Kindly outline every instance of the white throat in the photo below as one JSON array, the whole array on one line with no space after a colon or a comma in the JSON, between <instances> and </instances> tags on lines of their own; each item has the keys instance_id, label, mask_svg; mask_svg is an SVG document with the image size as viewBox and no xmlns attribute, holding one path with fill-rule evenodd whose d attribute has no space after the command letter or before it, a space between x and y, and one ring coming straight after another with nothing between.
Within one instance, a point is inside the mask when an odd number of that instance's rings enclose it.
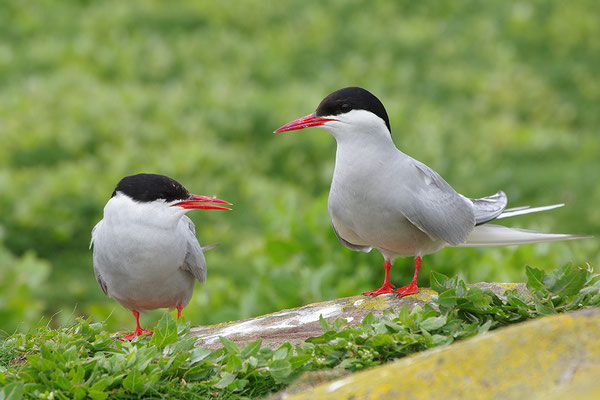
<instances>
[{"instance_id":1,"label":"white throat","mask_svg":"<svg viewBox=\"0 0 600 400\"><path fill-rule=\"evenodd\" d=\"M175 229L180 220L188 210L181 207L171 207L168 203L163 200L158 200L150 202L137 202L127 196L119 192L109 200L104 209L104 220L109 224L119 225L120 224L130 224L139 225L164 229Z\"/></svg>"},{"instance_id":2,"label":"white throat","mask_svg":"<svg viewBox=\"0 0 600 400\"><path fill-rule=\"evenodd\" d=\"M332 117L334 121L327 122L320 127L329 132L336 140L338 145L347 143L357 145L378 144L382 146L394 146L390 132L382 119L371 112L364 110L352 110L352 111Z\"/></svg>"}]
</instances>

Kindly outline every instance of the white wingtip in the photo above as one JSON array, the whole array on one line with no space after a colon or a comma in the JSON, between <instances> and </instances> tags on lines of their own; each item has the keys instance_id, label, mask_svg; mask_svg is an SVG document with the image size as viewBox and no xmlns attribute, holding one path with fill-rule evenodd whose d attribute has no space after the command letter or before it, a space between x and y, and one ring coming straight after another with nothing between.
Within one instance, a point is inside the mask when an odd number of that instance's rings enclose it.
<instances>
[{"instance_id":1,"label":"white wingtip","mask_svg":"<svg viewBox=\"0 0 600 400\"><path fill-rule=\"evenodd\" d=\"M487 224L476 226L471 232L467 238L466 242L458 245L457 247L473 247L496 246L516 245L540 243L546 242L592 238L593 236L586 235L560 234L544 233L515 228L510 228L500 225Z\"/></svg>"}]
</instances>

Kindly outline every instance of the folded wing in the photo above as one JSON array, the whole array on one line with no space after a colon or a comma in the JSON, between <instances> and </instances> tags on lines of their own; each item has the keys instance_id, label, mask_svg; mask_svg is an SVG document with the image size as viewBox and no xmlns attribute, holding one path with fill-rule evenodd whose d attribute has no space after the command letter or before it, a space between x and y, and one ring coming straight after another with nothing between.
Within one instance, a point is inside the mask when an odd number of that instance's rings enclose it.
<instances>
[{"instance_id":1,"label":"folded wing","mask_svg":"<svg viewBox=\"0 0 600 400\"><path fill-rule=\"evenodd\" d=\"M192 221L187 216L183 216L182 220L184 227L184 236L186 237L187 245L187 252L181 269L185 270L191 273L199 282L204 283L206 280L206 276L207 272L206 263L202 248L199 243L195 235L195 227Z\"/></svg>"}]
</instances>

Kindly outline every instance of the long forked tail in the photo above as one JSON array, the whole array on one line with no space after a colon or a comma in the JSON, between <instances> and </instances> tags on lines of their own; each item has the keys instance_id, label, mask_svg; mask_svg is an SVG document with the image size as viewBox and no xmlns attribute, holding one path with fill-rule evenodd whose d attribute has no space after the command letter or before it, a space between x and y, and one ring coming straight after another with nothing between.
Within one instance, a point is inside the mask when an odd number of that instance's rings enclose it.
<instances>
[{"instance_id":1,"label":"long forked tail","mask_svg":"<svg viewBox=\"0 0 600 400\"><path fill-rule=\"evenodd\" d=\"M533 207L527 206L505 209L508 201L506 194L501 190L493 195L476 199L468 199L473 205L476 221L476 225L482 225L493 220L550 210L564 206L564 204L559 204L537 207Z\"/></svg>"},{"instance_id":2,"label":"long forked tail","mask_svg":"<svg viewBox=\"0 0 600 400\"><path fill-rule=\"evenodd\" d=\"M207 251L217 247L220 246L220 243L215 243L210 245L204 246L202 247L202 251Z\"/></svg>"},{"instance_id":3,"label":"long forked tail","mask_svg":"<svg viewBox=\"0 0 600 400\"><path fill-rule=\"evenodd\" d=\"M518 245L557 241L591 238L593 236L584 235L543 233L527 230L515 228L511 228L499 225L489 224L483 224L475 227L468 236L466 242L455 247L474 247L495 246Z\"/></svg>"},{"instance_id":4,"label":"long forked tail","mask_svg":"<svg viewBox=\"0 0 600 400\"><path fill-rule=\"evenodd\" d=\"M531 208L530 206L517 207L503 210L503 212L498 216L494 219L499 219L522 215L526 214L539 212L546 211L562 207L564 206L564 202L559 204L552 205L536 207Z\"/></svg>"}]
</instances>

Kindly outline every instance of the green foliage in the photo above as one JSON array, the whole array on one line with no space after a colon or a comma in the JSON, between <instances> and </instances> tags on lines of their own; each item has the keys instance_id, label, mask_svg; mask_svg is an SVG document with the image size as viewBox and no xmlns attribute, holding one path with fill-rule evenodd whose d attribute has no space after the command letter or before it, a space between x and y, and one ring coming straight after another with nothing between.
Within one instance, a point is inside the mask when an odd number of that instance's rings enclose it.
<instances>
[{"instance_id":1,"label":"green foliage","mask_svg":"<svg viewBox=\"0 0 600 400\"><path fill-rule=\"evenodd\" d=\"M168 313L157 324L152 339L140 338L131 342L115 340L104 330L102 324L79 319L71 326L54 330L44 328L33 334L15 334L5 341L0 348L0 380L0 398L19 400L22 396L44 398L52 393L57 398L90 398L94 399L175 396L186 398L259 398L280 389L300 376L303 371L338 368L354 371L381 364L420 351L484 333L489 330L546 314L573 310L600 305L600 282L590 269L575 268L568 265L548 273L527 266L528 284L531 295L519 294L514 290L497 295L488 290L470 287L456 277L448 278L436 273L435 278L439 310L428 304L411 310L403 307L397 315L387 311L380 319L370 314L357 326L349 326L343 318L331 323L320 317L323 335L311 338L295 347L286 342L274 350L263 347L260 339L242 347L224 337L220 338L223 348L215 351L195 346L196 339L189 336L190 323L176 323Z\"/></svg>"},{"instance_id":2,"label":"green foliage","mask_svg":"<svg viewBox=\"0 0 600 400\"><path fill-rule=\"evenodd\" d=\"M52 394L58 398L134 398L156 396L212 397L221 393L247 393L258 397L278 388L290 375L288 350L289 344L274 352L260 347L260 341L249 344L242 350L224 338L225 349L213 352L193 345L196 340L188 336L190 323L177 323L166 313L159 322L151 339L143 338L132 342L115 340L103 329L104 325L80 319L70 326L56 330L40 329L36 334L22 334L13 336L6 341L20 353L25 354L26 361L0 370L0 385L4 386L4 397L10 393L18 399L23 391L27 397L44 397Z\"/></svg>"},{"instance_id":3,"label":"green foliage","mask_svg":"<svg viewBox=\"0 0 600 400\"><path fill-rule=\"evenodd\" d=\"M567 265L549 273L527 266L528 285L531 295L519 294L514 290L508 290L501 295L474 287L468 287L457 277L449 278L439 274L432 274L431 281L436 283L431 287L438 292L438 310L428 304L422 308L418 306L409 311L404 306L398 314L385 313L383 317L376 319L369 315L356 327L349 327L341 318L331 325L321 319L324 332L322 336L308 339L300 353L313 355L313 367L322 368L342 367L353 371L380 364L420 351L484 333L492 329L544 315L600 305L600 281L590 268L582 269Z\"/></svg>"},{"instance_id":4,"label":"green foliage","mask_svg":"<svg viewBox=\"0 0 600 400\"><path fill-rule=\"evenodd\" d=\"M38 296L38 292L47 280L51 269L49 263L36 257L31 251L19 257L15 256L0 243L0 322L0 338L12 333L17 328L26 328L36 323L41 317L41 313L44 309L45 303L43 299Z\"/></svg>"},{"instance_id":5,"label":"green foliage","mask_svg":"<svg viewBox=\"0 0 600 400\"><path fill-rule=\"evenodd\" d=\"M506 190L511 206L568 203L564 209L505 221L510 225L547 231L598 234L600 224L600 142L598 138L600 99L599 3L595 0L514 2L461 0L452 2L288 1L274 4L256 0L242 0L235 3L183 1L176 3L152 1L39 1L35 3L7 0L0 5L0 232L0 275L9 277L0 281L0 329L9 333L34 327L43 313L58 327L75 313L106 321L111 331L132 325L131 315L101 293L91 271L90 233L116 183L124 176L142 171L168 174L196 193L215 195L235 203L233 213L191 212L201 244L222 243L207 254L208 282L198 288L184 315L199 325L258 315L311 302L361 293L381 283L382 263L380 255L352 253L338 243L331 229L326 204L335 151L334 139L320 130L276 135L272 131L289 120L310 113L325 95L344 86L359 85L372 90L387 106L395 141L402 150L431 166L460 192L473 197ZM502 249L447 249L424 259L422 286L431 269L471 281L523 281L523 265L599 264L600 246L597 240ZM391 272L394 283L408 282L412 275L412 259L398 259ZM17 281L19 262L34 263L39 267L27 269L34 282ZM159 311L143 317L145 325L153 325L163 313Z\"/></svg>"}]
</instances>

